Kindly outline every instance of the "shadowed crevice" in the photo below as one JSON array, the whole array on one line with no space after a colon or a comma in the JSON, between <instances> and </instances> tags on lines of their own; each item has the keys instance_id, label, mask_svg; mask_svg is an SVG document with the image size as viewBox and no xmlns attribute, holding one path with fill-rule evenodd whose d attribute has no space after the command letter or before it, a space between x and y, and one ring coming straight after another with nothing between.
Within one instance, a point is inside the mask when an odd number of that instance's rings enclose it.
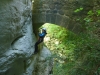
<instances>
[{"instance_id":1,"label":"shadowed crevice","mask_svg":"<svg viewBox=\"0 0 100 75\"><path fill-rule=\"evenodd\" d=\"M15 44L14 43L24 36L25 35L20 35L22 36L19 36L13 40L13 43L12 41L11 46Z\"/></svg>"}]
</instances>

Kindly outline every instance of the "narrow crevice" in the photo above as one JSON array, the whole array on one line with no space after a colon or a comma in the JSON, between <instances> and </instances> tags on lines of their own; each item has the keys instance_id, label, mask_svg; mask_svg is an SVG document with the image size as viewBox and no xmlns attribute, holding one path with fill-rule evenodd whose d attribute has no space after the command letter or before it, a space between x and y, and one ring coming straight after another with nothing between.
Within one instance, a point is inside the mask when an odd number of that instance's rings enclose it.
<instances>
[{"instance_id":1,"label":"narrow crevice","mask_svg":"<svg viewBox=\"0 0 100 75\"><path fill-rule=\"evenodd\" d=\"M26 60L23 61L24 65L24 73L26 70Z\"/></svg>"},{"instance_id":2,"label":"narrow crevice","mask_svg":"<svg viewBox=\"0 0 100 75\"><path fill-rule=\"evenodd\" d=\"M11 46L18 40L24 36L25 35L20 35L22 36L19 36L12 41Z\"/></svg>"}]
</instances>

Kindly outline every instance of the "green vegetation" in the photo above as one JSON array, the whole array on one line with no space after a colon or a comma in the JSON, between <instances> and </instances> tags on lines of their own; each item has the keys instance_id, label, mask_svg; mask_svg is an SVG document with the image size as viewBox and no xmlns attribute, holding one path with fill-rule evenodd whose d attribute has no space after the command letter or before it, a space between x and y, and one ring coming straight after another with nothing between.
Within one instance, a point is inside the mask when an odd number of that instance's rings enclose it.
<instances>
[{"instance_id":1,"label":"green vegetation","mask_svg":"<svg viewBox=\"0 0 100 75\"><path fill-rule=\"evenodd\" d=\"M74 11L76 13L82 11L84 9L81 7L77 9Z\"/></svg>"},{"instance_id":2,"label":"green vegetation","mask_svg":"<svg viewBox=\"0 0 100 75\"><path fill-rule=\"evenodd\" d=\"M100 40L94 35L90 33L85 34L83 33L79 35L77 35L69 31L62 27L60 27L56 25L52 24L46 24L42 26L48 29L47 30L48 33L45 39L45 43L48 48L50 49L53 54L52 56L54 59L54 64L53 73L54 71L53 75L94 75L94 73L100 70L99 68L100 62L99 64L100 60L100 45L99 47L100 43Z\"/></svg>"},{"instance_id":3,"label":"green vegetation","mask_svg":"<svg viewBox=\"0 0 100 75\"><path fill-rule=\"evenodd\" d=\"M76 18L76 21L80 22L85 29L85 32L83 32L79 34L75 34L72 32L62 27L60 27L54 24L48 24L48 23L43 26L43 27L47 28L47 31L48 33L45 39L45 44L51 51L53 55L51 56L54 58L54 62L53 75L100 75L100 33L100 28L96 23L96 22L100 22L99 17L100 19L100 10L94 10L96 11L90 10L89 10L84 17L80 17ZM74 13L77 13L84 10L83 8L79 8L74 11ZM95 23L96 24L91 24L91 23Z\"/></svg>"},{"instance_id":4,"label":"green vegetation","mask_svg":"<svg viewBox=\"0 0 100 75\"><path fill-rule=\"evenodd\" d=\"M46 46L50 49L53 54L53 56L52 56L54 59L54 67L53 71L54 69L54 74L52 75L62 75L62 73L65 75L67 71L65 70L69 68L66 67L72 68L71 67L73 64L69 63L68 65L65 64L69 62L67 61L71 61L73 63L74 59L73 54L74 56L73 52L74 54L75 43L74 42L74 38L76 38L76 35L70 32L64 28L53 24L48 24L48 23L42 26L46 28L47 28L47 33L48 33L46 37L45 38L45 42Z\"/></svg>"},{"instance_id":5,"label":"green vegetation","mask_svg":"<svg viewBox=\"0 0 100 75\"><path fill-rule=\"evenodd\" d=\"M81 23L83 20L84 24L83 25L86 30L86 32L82 33L81 33L78 35L73 33L62 27L56 26L58 25L50 24L46 24L42 27L46 27L47 29L48 34L47 35L45 39L45 43L47 47L51 50L53 54L52 56L54 59L54 64L53 73L54 71L53 75L99 75L100 73L100 45L99 32L99 28L96 24L92 25L91 26L91 22L94 22L95 20L94 15L96 15L96 17L100 16L100 10L96 10L96 12L94 12L91 10L87 12L87 16L84 17L84 19L79 19ZM84 9L82 8L80 8L74 11L76 13ZM96 21L99 22L99 20Z\"/></svg>"}]
</instances>

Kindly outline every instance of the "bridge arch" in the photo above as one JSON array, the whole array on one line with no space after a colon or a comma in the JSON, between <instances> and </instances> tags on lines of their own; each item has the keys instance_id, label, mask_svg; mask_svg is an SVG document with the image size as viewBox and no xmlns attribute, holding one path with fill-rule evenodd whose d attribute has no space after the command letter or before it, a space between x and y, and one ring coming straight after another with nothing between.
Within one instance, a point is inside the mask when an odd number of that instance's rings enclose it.
<instances>
[{"instance_id":1,"label":"bridge arch","mask_svg":"<svg viewBox=\"0 0 100 75\"><path fill-rule=\"evenodd\" d=\"M78 2L79 4L78 5L81 5L79 2L80 1L74 0L34 0L33 7L33 20L32 18L33 22L33 26L34 30L35 30L45 23L52 23L57 25L62 26L68 29L69 30L73 31L75 33L79 33L83 31L85 29L83 29L81 24L75 21L75 19L74 10L78 7L80 6L78 6L77 5ZM85 0L81 0L83 1ZM78 16L80 16L79 14ZM74 17L73 16L74 14Z\"/></svg>"}]
</instances>

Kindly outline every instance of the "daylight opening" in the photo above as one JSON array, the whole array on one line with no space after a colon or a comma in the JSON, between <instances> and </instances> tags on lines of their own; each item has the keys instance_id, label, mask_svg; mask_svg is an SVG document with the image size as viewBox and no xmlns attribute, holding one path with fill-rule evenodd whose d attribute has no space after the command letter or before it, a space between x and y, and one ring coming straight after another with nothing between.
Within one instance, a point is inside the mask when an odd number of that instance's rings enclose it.
<instances>
[{"instance_id":1,"label":"daylight opening","mask_svg":"<svg viewBox=\"0 0 100 75\"><path fill-rule=\"evenodd\" d=\"M53 24L49 23L46 23L40 27L39 30L42 28L46 28L47 34L44 39L44 43L47 47L52 53L52 57L54 58L54 66L53 70L54 74L58 75L57 74L60 72L61 74L63 71L62 72L59 70L65 70L61 67L63 66L65 66L63 65L69 61L73 61L74 59L72 55L73 55L73 52L75 47L75 43L72 42L76 41L73 39L76 37L75 34L65 28L58 25Z\"/></svg>"}]
</instances>

